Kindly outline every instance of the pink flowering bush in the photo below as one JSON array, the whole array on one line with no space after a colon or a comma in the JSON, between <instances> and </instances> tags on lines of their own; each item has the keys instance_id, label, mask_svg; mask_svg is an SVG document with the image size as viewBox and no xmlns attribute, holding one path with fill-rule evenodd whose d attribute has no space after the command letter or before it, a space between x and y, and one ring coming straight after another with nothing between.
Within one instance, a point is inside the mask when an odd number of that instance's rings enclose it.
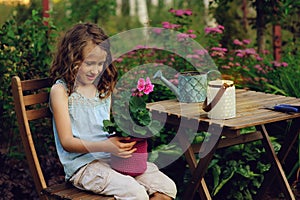
<instances>
[{"instance_id":1,"label":"pink flowering bush","mask_svg":"<svg viewBox=\"0 0 300 200\"><path fill-rule=\"evenodd\" d=\"M273 61L269 52L265 51L262 55L257 52L255 48L251 47L251 41L247 39L241 40L235 39L232 44L233 48L231 49L222 46L222 44L218 43L225 29L222 25L215 28L205 28L206 37L208 38L209 44L206 48L213 59L219 68L219 69L225 77L234 80L237 85L241 87L248 87L254 89L266 91L273 82L272 80L273 74L277 72L279 68L285 68L289 65L285 62L279 62Z\"/></svg>"},{"instance_id":2,"label":"pink flowering bush","mask_svg":"<svg viewBox=\"0 0 300 200\"><path fill-rule=\"evenodd\" d=\"M225 27L221 25L214 27L207 27L203 30L194 30L190 28L193 13L191 9L170 9L169 13L173 16L173 20L169 21L162 21L161 26L165 29L178 31L177 38L178 42L184 42L190 39L198 41L204 48L187 53L186 59L175 54L155 49L150 49L137 47L137 49L123 56L118 63L125 69L120 72L126 72L128 67L142 65L148 63L156 63L157 66L164 65L170 66L179 72L184 71L195 70L195 67L202 69L201 60L205 55L210 56L222 74L224 79L230 79L234 81L237 87L281 94L289 96L293 96L300 97L300 82L296 80L300 77L299 60L294 58L300 53L287 50L282 55L282 61L278 62L274 60L273 55L267 50L262 53L258 53L253 42L248 39L234 39L229 46L223 46L221 41L226 31ZM164 34L162 29L157 29L154 34ZM175 84L177 78L175 77L169 77ZM196 65L192 66L189 61L195 61Z\"/></svg>"},{"instance_id":3,"label":"pink flowering bush","mask_svg":"<svg viewBox=\"0 0 300 200\"><path fill-rule=\"evenodd\" d=\"M163 28L170 29L181 32L177 37L178 41L183 41L188 38L194 39L202 42L204 49L193 52L187 56L188 60L199 59L206 54L210 56L213 60L225 79L230 79L234 81L237 87L248 88L261 91L277 93L289 96L293 96L300 97L300 82L297 81L300 74L299 65L299 59L294 58L300 53L296 52L290 52L287 48L286 53L282 53L282 61L278 62L274 60L273 55L267 50L262 53L258 53L253 43L248 39L234 39L229 47L223 46L221 42L226 30L225 26L219 25L215 27L206 27L203 32L190 29L189 26L191 19L190 18L193 14L191 9L181 10L170 9L169 11L175 19L171 22L164 21L162 24ZM164 63L175 68L177 70L191 70L190 66L181 58L175 56L168 60L169 63ZM202 33L203 37L199 38ZM199 68L203 66L195 66Z\"/></svg>"},{"instance_id":4,"label":"pink flowering bush","mask_svg":"<svg viewBox=\"0 0 300 200\"><path fill-rule=\"evenodd\" d=\"M205 48L209 53L218 67L224 78L233 80L238 87L248 88L264 92L268 92L290 96L300 97L300 83L298 77L300 76L299 63L299 59L294 59L298 56L300 56L298 52L294 52L287 49L282 54L282 61L279 62L274 60L273 56L270 52L266 50L262 53L258 53L249 39L234 39L230 48L225 47L220 43L222 36L226 30L223 26L219 25L217 27L211 28L212 27L205 28L205 38L207 41Z\"/></svg>"},{"instance_id":5,"label":"pink flowering bush","mask_svg":"<svg viewBox=\"0 0 300 200\"><path fill-rule=\"evenodd\" d=\"M190 16L194 15L191 9L185 9L187 10L182 9L176 10L171 8L169 11L173 16L175 22L168 22L166 21L162 22L162 27L166 29L170 29L175 30L179 32L179 34L177 34L177 39L180 43L180 41L186 41L184 40L188 38L195 39L197 36L194 30L190 29L189 29L188 25L189 25L191 21Z\"/></svg>"}]
</instances>

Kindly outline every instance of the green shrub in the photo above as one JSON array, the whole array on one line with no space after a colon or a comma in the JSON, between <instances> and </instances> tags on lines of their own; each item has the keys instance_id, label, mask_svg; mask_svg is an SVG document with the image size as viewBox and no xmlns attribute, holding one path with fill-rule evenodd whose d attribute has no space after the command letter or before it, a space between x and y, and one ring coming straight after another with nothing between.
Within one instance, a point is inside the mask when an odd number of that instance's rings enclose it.
<instances>
[{"instance_id":1,"label":"green shrub","mask_svg":"<svg viewBox=\"0 0 300 200\"><path fill-rule=\"evenodd\" d=\"M3 143L8 144L13 146L16 142L15 139L18 134L16 131L16 122L11 91L11 80L12 76L17 75L22 79L30 79L47 76L51 59L51 49L55 36L55 28L49 20L49 26L44 25L44 22L41 14L34 10L33 9L31 18L29 18L22 24L17 24L15 19L11 19L6 21L0 30L0 72L1 76L0 83L0 116L2 124L0 130L1 131L0 140ZM9 145L7 150L12 150Z\"/></svg>"}]
</instances>

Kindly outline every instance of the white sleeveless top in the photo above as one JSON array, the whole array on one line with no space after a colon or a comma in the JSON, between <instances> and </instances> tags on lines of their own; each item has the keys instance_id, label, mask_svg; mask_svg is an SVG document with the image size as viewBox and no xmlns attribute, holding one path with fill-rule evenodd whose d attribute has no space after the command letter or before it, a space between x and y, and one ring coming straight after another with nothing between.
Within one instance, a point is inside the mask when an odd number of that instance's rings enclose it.
<instances>
[{"instance_id":1,"label":"white sleeveless top","mask_svg":"<svg viewBox=\"0 0 300 200\"><path fill-rule=\"evenodd\" d=\"M97 141L106 140L108 137L108 133L103 131L103 119L109 119L110 115L111 97L103 99L98 98L99 93L93 98L87 98L76 92L73 92L68 98L68 108L71 121L72 132L74 137L90 141ZM59 140L55 122L53 117L52 122L56 147L59 158L61 162L64 167L65 175L65 179L67 180L80 168L96 159L106 158L110 157L110 153L103 152L87 153L71 153L64 150ZM54 84L62 84L67 91L66 83L63 80L59 80Z\"/></svg>"}]
</instances>

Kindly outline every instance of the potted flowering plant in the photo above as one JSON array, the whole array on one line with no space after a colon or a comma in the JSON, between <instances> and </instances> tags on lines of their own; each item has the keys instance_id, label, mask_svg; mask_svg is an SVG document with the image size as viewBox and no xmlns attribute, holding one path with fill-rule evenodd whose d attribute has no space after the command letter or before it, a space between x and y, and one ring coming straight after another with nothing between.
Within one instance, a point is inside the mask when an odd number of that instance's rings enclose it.
<instances>
[{"instance_id":1,"label":"potted flowering plant","mask_svg":"<svg viewBox=\"0 0 300 200\"><path fill-rule=\"evenodd\" d=\"M139 79L136 87L131 91L131 95L128 102L124 101L124 98L118 98L114 99L116 107L115 110L118 112L113 112L111 116L110 120L104 120L103 122L104 130L108 132L113 136L130 137L130 140L123 140L126 142L136 141L134 148L137 148L137 151L129 158L122 158L112 155L111 158L111 167L117 171L127 175L136 176L142 174L146 170L147 164L148 155L147 150L147 138L154 134L158 134L160 126L159 122L155 120L151 120L151 114L146 107L146 102L148 98L148 94L153 91L154 86L151 82L149 77L145 78L147 79L141 78Z\"/></svg>"}]
</instances>

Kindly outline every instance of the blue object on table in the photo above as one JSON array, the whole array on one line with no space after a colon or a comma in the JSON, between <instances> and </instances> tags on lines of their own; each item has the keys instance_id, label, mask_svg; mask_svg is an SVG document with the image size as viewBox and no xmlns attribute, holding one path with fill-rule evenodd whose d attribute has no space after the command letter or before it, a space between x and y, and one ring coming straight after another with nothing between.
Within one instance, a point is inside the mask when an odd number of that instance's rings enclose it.
<instances>
[{"instance_id":1,"label":"blue object on table","mask_svg":"<svg viewBox=\"0 0 300 200\"><path fill-rule=\"evenodd\" d=\"M285 112L300 112L300 106L296 106L287 104L277 104L279 105L276 105L272 108L276 111Z\"/></svg>"}]
</instances>

